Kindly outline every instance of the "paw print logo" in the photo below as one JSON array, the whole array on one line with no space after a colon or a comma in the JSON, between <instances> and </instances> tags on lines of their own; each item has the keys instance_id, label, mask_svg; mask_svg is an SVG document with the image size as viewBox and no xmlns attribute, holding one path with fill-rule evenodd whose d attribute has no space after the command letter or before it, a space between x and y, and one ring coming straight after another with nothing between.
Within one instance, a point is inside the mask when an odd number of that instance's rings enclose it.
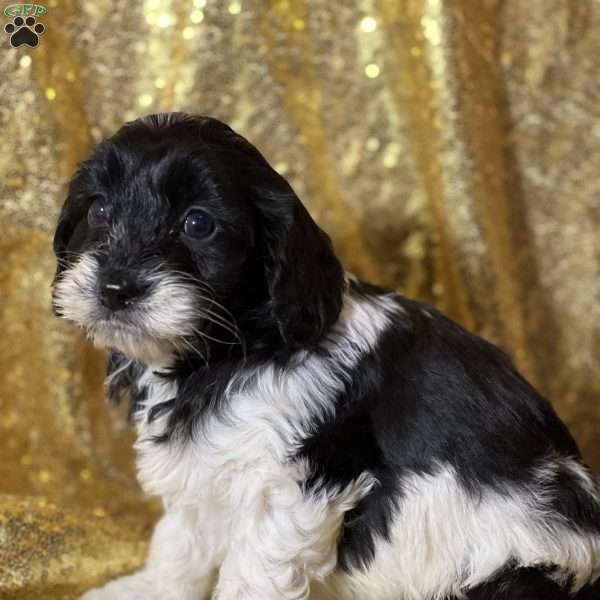
<instances>
[{"instance_id":1,"label":"paw print logo","mask_svg":"<svg viewBox=\"0 0 600 600\"><path fill-rule=\"evenodd\" d=\"M45 26L41 23L36 23L35 17L30 16L25 19L19 16L14 18L12 23L6 24L4 30L10 37L10 44L15 48L25 45L34 48L39 44L39 35L43 34L45 30Z\"/></svg>"}]
</instances>

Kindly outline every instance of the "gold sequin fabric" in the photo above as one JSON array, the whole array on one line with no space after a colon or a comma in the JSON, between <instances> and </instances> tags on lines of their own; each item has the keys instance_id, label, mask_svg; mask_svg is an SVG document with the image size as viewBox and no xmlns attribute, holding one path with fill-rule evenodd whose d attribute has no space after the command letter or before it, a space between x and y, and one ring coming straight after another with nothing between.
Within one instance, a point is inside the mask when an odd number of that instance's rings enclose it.
<instances>
[{"instance_id":1,"label":"gold sequin fabric","mask_svg":"<svg viewBox=\"0 0 600 600\"><path fill-rule=\"evenodd\" d=\"M599 110L600 2L587 0L367 0L336 2L328 0L148 0L137 2L48 0L38 47L11 47L3 28L13 17L2 15L0 77L0 593L2 599L74 599L83 590L141 566L158 506L139 492L132 464L131 436L122 414L106 407L102 398L103 356L85 343L80 334L51 316L49 286L54 268L50 239L68 178L95 142L115 131L122 122L150 112L178 110L206 113L226 121L255 143L290 181L318 221L329 231L348 269L362 277L432 303L469 328L501 345L568 423L590 464L600 469L600 115Z\"/></svg>"}]
</instances>

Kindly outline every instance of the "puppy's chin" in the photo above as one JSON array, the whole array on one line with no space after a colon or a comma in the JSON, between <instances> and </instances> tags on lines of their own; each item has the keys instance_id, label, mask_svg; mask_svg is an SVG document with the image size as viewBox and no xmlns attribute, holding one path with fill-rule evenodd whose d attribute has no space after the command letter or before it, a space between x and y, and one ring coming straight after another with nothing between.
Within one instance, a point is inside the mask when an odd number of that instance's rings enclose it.
<instances>
[{"instance_id":1,"label":"puppy's chin","mask_svg":"<svg viewBox=\"0 0 600 600\"><path fill-rule=\"evenodd\" d=\"M152 338L132 326L99 323L88 329L88 334L96 347L117 351L128 358L150 365L158 365L165 366L171 363L175 354L174 345L165 340Z\"/></svg>"}]
</instances>

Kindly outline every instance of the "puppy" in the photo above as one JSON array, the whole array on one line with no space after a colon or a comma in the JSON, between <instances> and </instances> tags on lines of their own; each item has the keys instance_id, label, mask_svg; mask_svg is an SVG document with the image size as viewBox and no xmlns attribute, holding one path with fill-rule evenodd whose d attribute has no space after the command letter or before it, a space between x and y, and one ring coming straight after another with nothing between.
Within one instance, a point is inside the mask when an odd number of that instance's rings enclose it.
<instances>
[{"instance_id":1,"label":"puppy","mask_svg":"<svg viewBox=\"0 0 600 600\"><path fill-rule=\"evenodd\" d=\"M59 264L53 286L54 312L84 329L90 339L109 351L107 389L110 399L128 398L138 434L136 446L139 481L147 492L161 497L166 510L153 535L145 568L85 594L85 600L297 600L311 598L346 600L519 600L600 597L600 496L597 484L581 459L577 446L548 403L519 374L503 352L453 323L431 307L346 276L326 234L317 227L288 184L250 143L219 121L201 116L162 113L132 122L98 146L73 179L53 241Z\"/></svg>"}]
</instances>

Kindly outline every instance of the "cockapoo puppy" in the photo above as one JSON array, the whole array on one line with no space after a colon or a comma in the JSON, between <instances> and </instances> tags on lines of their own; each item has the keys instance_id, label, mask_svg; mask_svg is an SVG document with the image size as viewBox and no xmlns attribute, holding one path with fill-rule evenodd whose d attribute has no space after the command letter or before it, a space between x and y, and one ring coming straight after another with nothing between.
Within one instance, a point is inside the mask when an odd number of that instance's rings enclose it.
<instances>
[{"instance_id":1,"label":"cockapoo puppy","mask_svg":"<svg viewBox=\"0 0 600 600\"><path fill-rule=\"evenodd\" d=\"M598 484L583 463L576 444L547 401L528 384L499 349L461 328L431 307L346 276L326 234L315 224L292 189L250 143L215 118L163 113L134 121L97 147L72 180L53 243L59 261L52 294L56 313L83 328L94 342L110 351L107 384L109 398L128 397L138 434L136 445L138 476L144 490L163 499L165 511L153 535L145 568L85 594L85 600L299 600L309 598L344 600L542 600L600 599L600 498Z\"/></svg>"}]
</instances>

